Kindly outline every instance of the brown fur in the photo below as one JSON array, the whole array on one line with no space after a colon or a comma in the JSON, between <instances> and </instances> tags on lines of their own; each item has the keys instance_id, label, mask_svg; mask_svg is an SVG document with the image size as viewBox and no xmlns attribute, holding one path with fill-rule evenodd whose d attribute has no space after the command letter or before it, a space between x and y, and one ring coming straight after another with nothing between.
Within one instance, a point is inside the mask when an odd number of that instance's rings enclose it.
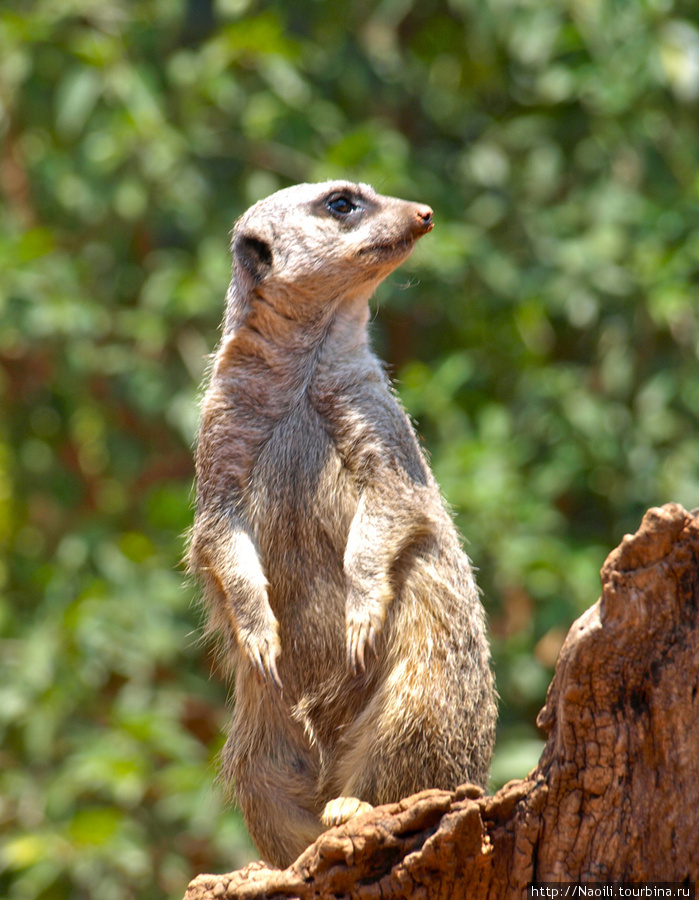
<instances>
[{"instance_id":1,"label":"brown fur","mask_svg":"<svg viewBox=\"0 0 699 900\"><path fill-rule=\"evenodd\" d=\"M222 635L224 656L235 668L235 709L223 757L224 778L232 782L251 834L265 859L286 866L330 823L349 816L359 805L342 797L383 804L427 787L452 788L467 780L485 786L492 748L496 711L482 609L470 566L413 430L367 341L368 300L378 284L411 253L415 240L433 227L430 208L375 194L367 185L332 182L284 189L252 207L238 222L233 233L234 267L223 334L204 401L197 453L198 498L190 552L190 567L203 578L212 629Z\"/></svg>"}]
</instances>

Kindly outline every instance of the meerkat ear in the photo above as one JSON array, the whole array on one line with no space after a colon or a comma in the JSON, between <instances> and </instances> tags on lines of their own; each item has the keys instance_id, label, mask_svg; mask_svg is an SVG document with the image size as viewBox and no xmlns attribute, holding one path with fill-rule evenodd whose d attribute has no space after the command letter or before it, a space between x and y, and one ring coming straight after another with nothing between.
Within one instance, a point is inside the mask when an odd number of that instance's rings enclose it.
<instances>
[{"instance_id":1,"label":"meerkat ear","mask_svg":"<svg viewBox=\"0 0 699 900\"><path fill-rule=\"evenodd\" d=\"M273 254L269 244L257 236L249 233L242 233L235 238L233 247L235 260L241 264L256 284L262 281L273 266Z\"/></svg>"}]
</instances>

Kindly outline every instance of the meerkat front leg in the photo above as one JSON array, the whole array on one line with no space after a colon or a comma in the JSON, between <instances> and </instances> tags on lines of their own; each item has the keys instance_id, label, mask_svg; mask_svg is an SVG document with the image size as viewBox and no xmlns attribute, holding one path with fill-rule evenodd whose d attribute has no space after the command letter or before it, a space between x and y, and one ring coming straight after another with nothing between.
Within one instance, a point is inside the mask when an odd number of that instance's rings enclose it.
<instances>
[{"instance_id":1,"label":"meerkat front leg","mask_svg":"<svg viewBox=\"0 0 699 900\"><path fill-rule=\"evenodd\" d=\"M344 568L348 583L348 592L346 604L346 643L348 668L355 675L366 670L366 647L376 654L376 638L383 628L389 604L392 598L384 541L387 523L370 491L365 491L362 495L350 528L344 559Z\"/></svg>"},{"instance_id":2,"label":"meerkat front leg","mask_svg":"<svg viewBox=\"0 0 699 900\"><path fill-rule=\"evenodd\" d=\"M429 528L422 488L402 482L398 488L388 475L381 484L364 488L354 517L351 524L344 557L344 568L348 584L346 607L346 642L347 664L353 675L365 672L367 648L376 656L376 641L383 628L389 607L394 595L394 587L391 581L391 571L402 551L421 533L426 533Z\"/></svg>"},{"instance_id":3,"label":"meerkat front leg","mask_svg":"<svg viewBox=\"0 0 699 900\"><path fill-rule=\"evenodd\" d=\"M253 539L242 523L235 520L223 520L206 528L199 526L193 540L190 555L192 566L197 569L208 584L210 595L216 598L219 621L231 628L242 652L260 679L281 691L282 687L277 665L281 650L278 623L268 601L267 582Z\"/></svg>"}]
</instances>

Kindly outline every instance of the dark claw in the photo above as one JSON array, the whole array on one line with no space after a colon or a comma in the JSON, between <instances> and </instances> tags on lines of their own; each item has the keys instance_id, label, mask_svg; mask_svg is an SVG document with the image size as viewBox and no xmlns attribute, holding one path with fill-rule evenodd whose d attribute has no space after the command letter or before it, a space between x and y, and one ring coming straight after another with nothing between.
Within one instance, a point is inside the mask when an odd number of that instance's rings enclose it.
<instances>
[{"instance_id":1,"label":"dark claw","mask_svg":"<svg viewBox=\"0 0 699 900\"><path fill-rule=\"evenodd\" d=\"M269 673L273 684L276 689L281 693L282 689L282 683L277 669L276 660L272 657L270 660L269 669Z\"/></svg>"},{"instance_id":2,"label":"dark claw","mask_svg":"<svg viewBox=\"0 0 699 900\"><path fill-rule=\"evenodd\" d=\"M361 632L357 642L358 643L356 654L357 659L358 669L360 673L365 673L365 649L366 641L362 637Z\"/></svg>"},{"instance_id":3,"label":"dark claw","mask_svg":"<svg viewBox=\"0 0 699 900\"><path fill-rule=\"evenodd\" d=\"M347 665L349 670L355 678L359 674L365 672L365 639L363 639L361 628L352 627L349 632L347 643Z\"/></svg>"},{"instance_id":4,"label":"dark claw","mask_svg":"<svg viewBox=\"0 0 699 900\"><path fill-rule=\"evenodd\" d=\"M359 639L357 631L353 628L350 635L350 639L348 642L348 662L351 673L356 677L357 671L358 643Z\"/></svg>"},{"instance_id":5,"label":"dark claw","mask_svg":"<svg viewBox=\"0 0 699 900\"><path fill-rule=\"evenodd\" d=\"M256 647L251 653L251 660L253 664L256 674L259 678L264 679L264 668L260 654L258 649Z\"/></svg>"},{"instance_id":6,"label":"dark claw","mask_svg":"<svg viewBox=\"0 0 699 900\"><path fill-rule=\"evenodd\" d=\"M373 625L370 628L367 643L373 654L375 658L377 658L376 641L376 631Z\"/></svg>"}]
</instances>

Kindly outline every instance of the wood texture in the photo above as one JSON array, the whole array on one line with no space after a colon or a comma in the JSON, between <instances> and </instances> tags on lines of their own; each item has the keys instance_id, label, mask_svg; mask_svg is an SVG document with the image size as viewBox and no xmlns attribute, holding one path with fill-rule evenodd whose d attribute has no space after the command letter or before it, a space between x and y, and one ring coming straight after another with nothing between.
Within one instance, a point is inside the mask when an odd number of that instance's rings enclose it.
<instances>
[{"instance_id":1,"label":"wood texture","mask_svg":"<svg viewBox=\"0 0 699 900\"><path fill-rule=\"evenodd\" d=\"M282 872L257 863L227 875L200 875L190 885L184 900L287 898L417 898L421 900L523 897L529 881L699 881L699 518L673 503L647 512L637 533L626 536L602 566L602 598L573 624L562 649L538 723L548 737L539 765L526 779L510 782L492 797L467 784L455 792L427 791L372 811L324 834L291 866Z\"/></svg>"}]
</instances>

